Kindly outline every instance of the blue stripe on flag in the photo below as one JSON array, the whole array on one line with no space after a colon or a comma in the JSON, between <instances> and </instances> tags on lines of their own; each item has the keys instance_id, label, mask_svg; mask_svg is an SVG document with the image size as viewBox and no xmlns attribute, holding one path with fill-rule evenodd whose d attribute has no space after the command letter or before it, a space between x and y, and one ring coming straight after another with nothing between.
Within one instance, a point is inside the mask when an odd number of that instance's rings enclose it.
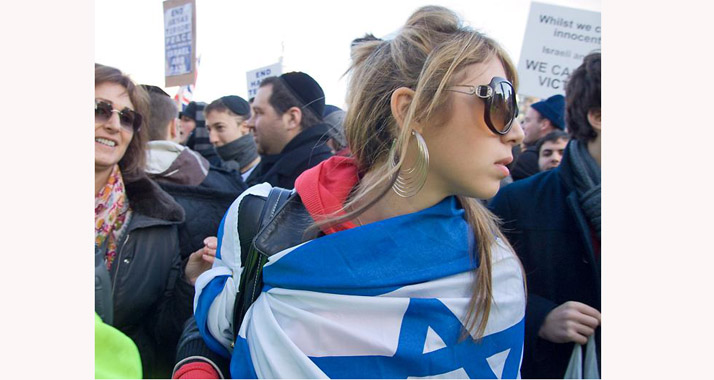
<instances>
[{"instance_id":1,"label":"blue stripe on flag","mask_svg":"<svg viewBox=\"0 0 714 380\"><path fill-rule=\"evenodd\" d=\"M200 333L209 348L215 352L226 358L230 357L228 350L224 347L209 333L207 328L208 312L213 301L216 297L223 289L227 280L231 276L227 275L222 275L214 278L204 287L198 301L197 307L194 314Z\"/></svg>"},{"instance_id":2,"label":"blue stripe on flag","mask_svg":"<svg viewBox=\"0 0 714 380\"><path fill-rule=\"evenodd\" d=\"M248 344L246 339L244 339L238 336L235 342L233 354L230 365L231 378L236 379L256 379L258 378L253 365L251 358Z\"/></svg>"},{"instance_id":3,"label":"blue stripe on flag","mask_svg":"<svg viewBox=\"0 0 714 380\"><path fill-rule=\"evenodd\" d=\"M226 211L219 225L219 227L217 233L217 241L216 258L220 259L222 258L221 253L222 243L224 232L224 226L226 218L227 214L228 216L228 211Z\"/></svg>"}]
</instances>

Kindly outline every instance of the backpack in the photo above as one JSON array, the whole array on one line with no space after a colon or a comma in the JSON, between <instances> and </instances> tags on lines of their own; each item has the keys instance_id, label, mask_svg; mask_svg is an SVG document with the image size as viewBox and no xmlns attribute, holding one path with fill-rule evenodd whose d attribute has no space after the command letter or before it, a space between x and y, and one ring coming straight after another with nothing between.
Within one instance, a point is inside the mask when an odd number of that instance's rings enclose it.
<instances>
[{"instance_id":1,"label":"backpack","mask_svg":"<svg viewBox=\"0 0 714 380\"><path fill-rule=\"evenodd\" d=\"M235 339L248 309L261 293L263 285L262 276L262 268L270 256L283 250L319 236L321 232L309 234L305 232L314 222L305 208L299 196L295 191L274 187L270 191L267 197L249 194L244 197L239 205L238 226L239 238L241 242L241 260L243 268L235 301L233 322ZM177 345L177 355L175 361L174 373L182 366L193 359L201 357L206 361L212 363L223 373L229 373L230 359L216 354L207 347L199 331L195 318L191 317L186 323L182 334Z\"/></svg>"},{"instance_id":2,"label":"backpack","mask_svg":"<svg viewBox=\"0 0 714 380\"><path fill-rule=\"evenodd\" d=\"M239 205L238 226L239 237L241 244L241 261L243 268L234 305L234 338L237 337L241 325L247 311L260 294L263 287L262 270L269 257L288 248L313 239L322 234L318 231L311 233L307 230L314 222L302 202L296 191L273 187L266 198L251 194L246 195Z\"/></svg>"}]
</instances>

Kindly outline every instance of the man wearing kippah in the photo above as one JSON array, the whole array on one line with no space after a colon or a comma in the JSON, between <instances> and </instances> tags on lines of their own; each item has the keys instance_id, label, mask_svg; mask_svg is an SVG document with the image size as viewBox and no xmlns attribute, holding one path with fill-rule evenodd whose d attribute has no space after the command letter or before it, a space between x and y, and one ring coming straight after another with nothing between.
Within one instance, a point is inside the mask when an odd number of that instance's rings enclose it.
<instances>
[{"instance_id":1,"label":"man wearing kippah","mask_svg":"<svg viewBox=\"0 0 714 380\"><path fill-rule=\"evenodd\" d=\"M563 131L565 127L564 115L565 109L565 100L563 96L559 94L552 96L545 100L532 104L526 113L521 125L524 132L524 138L523 142L525 149L518 156L511 169L511 175L514 181L526 178L539 172L537 142L543 137L552 131L559 130Z\"/></svg>"},{"instance_id":2,"label":"man wearing kippah","mask_svg":"<svg viewBox=\"0 0 714 380\"><path fill-rule=\"evenodd\" d=\"M329 126L323 122L322 117L325 106L325 96L323 90L315 80L307 74L300 72L290 72L277 77L268 77L262 81L252 104L253 114L247 124L253 131L256 144L262 160L246 180L249 186L265 182L275 186L292 189L296 178L305 170L332 156L331 148L326 144L329 138Z\"/></svg>"}]
</instances>

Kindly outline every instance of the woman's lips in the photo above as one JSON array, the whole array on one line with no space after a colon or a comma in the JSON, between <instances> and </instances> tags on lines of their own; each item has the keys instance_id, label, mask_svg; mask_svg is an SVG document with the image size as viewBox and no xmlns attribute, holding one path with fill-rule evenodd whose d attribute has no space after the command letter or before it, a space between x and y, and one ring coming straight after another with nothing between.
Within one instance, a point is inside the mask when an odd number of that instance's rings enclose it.
<instances>
[{"instance_id":1,"label":"woman's lips","mask_svg":"<svg viewBox=\"0 0 714 380\"><path fill-rule=\"evenodd\" d=\"M502 172L504 178L510 175L510 172L506 165L497 163L497 164L494 165Z\"/></svg>"}]
</instances>

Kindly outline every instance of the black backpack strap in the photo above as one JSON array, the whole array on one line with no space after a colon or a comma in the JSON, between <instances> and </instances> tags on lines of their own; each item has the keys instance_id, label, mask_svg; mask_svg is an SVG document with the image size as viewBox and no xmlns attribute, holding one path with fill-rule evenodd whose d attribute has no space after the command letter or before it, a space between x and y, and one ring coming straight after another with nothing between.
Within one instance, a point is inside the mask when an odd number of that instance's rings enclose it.
<instances>
[{"instance_id":1,"label":"black backpack strap","mask_svg":"<svg viewBox=\"0 0 714 380\"><path fill-rule=\"evenodd\" d=\"M287 202L291 195L297 194L292 190L275 187L270 190L267 198L251 195L246 195L239 206L238 225L239 238L241 242L241 261L243 268L234 305L234 337L237 335L244 316L250 306L260 293L262 289L262 268L268 258L264 258L256 251L254 243L257 235L273 218L277 213Z\"/></svg>"},{"instance_id":2,"label":"black backpack strap","mask_svg":"<svg viewBox=\"0 0 714 380\"><path fill-rule=\"evenodd\" d=\"M251 194L247 194L242 200L239 206L238 223L238 229L241 252L241 266L244 266L246 261L251 244L259 229L266 203L266 197Z\"/></svg>"}]
</instances>

